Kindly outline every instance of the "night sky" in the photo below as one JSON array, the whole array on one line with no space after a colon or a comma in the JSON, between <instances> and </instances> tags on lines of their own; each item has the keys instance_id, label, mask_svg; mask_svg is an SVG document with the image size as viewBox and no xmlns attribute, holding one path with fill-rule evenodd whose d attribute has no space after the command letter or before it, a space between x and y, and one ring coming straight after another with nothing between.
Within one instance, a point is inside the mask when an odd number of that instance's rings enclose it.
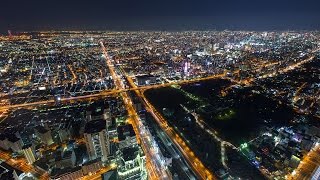
<instances>
[{"instance_id":1,"label":"night sky","mask_svg":"<svg viewBox=\"0 0 320 180\"><path fill-rule=\"evenodd\" d=\"M320 0L314 0L222 0L220 1L214 0L119 0L54 0L3 0L0 4L0 32L4 33L9 29L13 31L32 30L50 30L54 29L61 30L73 30L77 29L90 30L210 30L214 29L221 30L227 29L236 30L315 30L320 29Z\"/></svg>"}]
</instances>

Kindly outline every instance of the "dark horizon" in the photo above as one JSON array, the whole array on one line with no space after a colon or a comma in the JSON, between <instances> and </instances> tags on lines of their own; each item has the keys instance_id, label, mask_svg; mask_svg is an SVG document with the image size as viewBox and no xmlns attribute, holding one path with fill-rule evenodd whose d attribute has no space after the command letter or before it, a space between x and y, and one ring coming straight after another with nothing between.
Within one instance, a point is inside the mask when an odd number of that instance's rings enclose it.
<instances>
[{"instance_id":1,"label":"dark horizon","mask_svg":"<svg viewBox=\"0 0 320 180\"><path fill-rule=\"evenodd\" d=\"M237 30L260 31L311 30L320 30L320 13L318 9L320 2L313 0L307 0L302 2L297 0L272 0L264 2L258 2L249 0L245 0L241 2L233 0L227 0L222 2L205 0L195 1L190 0L182 1L172 1L166 0L153 2L142 0L133 2L128 0L114 1L109 2L105 1L94 0L89 2L83 0L63 2L59 0L51 3L35 0L27 2L18 0L13 3L8 1L2 3L3 8L0 14L0 34L6 34L8 29L14 32L27 31L56 30L112 30L123 31L146 30L172 31L191 30Z\"/></svg>"}]
</instances>

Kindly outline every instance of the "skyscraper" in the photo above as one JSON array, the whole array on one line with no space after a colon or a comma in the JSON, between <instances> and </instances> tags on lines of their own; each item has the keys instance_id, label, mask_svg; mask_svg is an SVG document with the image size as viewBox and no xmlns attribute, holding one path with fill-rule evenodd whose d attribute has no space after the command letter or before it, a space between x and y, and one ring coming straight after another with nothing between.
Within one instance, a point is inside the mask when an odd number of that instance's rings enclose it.
<instances>
[{"instance_id":1,"label":"skyscraper","mask_svg":"<svg viewBox=\"0 0 320 180\"><path fill-rule=\"evenodd\" d=\"M137 145L136 135L134 131L133 126L130 124L126 124L128 125L118 126L117 129L119 144L119 148L121 149L134 146Z\"/></svg>"},{"instance_id":2,"label":"skyscraper","mask_svg":"<svg viewBox=\"0 0 320 180\"><path fill-rule=\"evenodd\" d=\"M50 128L49 130L47 126L47 128L42 126L38 126L35 128L37 136L40 138L41 142L47 145L50 145L54 143L52 137Z\"/></svg>"},{"instance_id":3,"label":"skyscraper","mask_svg":"<svg viewBox=\"0 0 320 180\"><path fill-rule=\"evenodd\" d=\"M107 160L110 153L110 146L109 137L105 120L99 119L101 120L93 120L88 122L85 127L84 138L85 138L87 150L89 157L90 160L93 160L97 158L101 158L102 162Z\"/></svg>"},{"instance_id":4,"label":"skyscraper","mask_svg":"<svg viewBox=\"0 0 320 180\"><path fill-rule=\"evenodd\" d=\"M26 158L29 164L33 164L36 160L35 154L33 148L32 150L32 145L30 144L28 145L24 145L22 148L24 155Z\"/></svg>"}]
</instances>

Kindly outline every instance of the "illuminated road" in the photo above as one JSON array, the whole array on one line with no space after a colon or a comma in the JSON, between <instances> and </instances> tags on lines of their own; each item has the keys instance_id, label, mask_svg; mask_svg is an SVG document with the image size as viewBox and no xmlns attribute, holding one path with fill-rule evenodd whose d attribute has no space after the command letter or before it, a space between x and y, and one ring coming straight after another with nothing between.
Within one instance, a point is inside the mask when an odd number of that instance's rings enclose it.
<instances>
[{"instance_id":1,"label":"illuminated road","mask_svg":"<svg viewBox=\"0 0 320 180\"><path fill-rule=\"evenodd\" d=\"M0 111L0 123L5 120L8 116L8 110L2 110L4 111Z\"/></svg>"},{"instance_id":2,"label":"illuminated road","mask_svg":"<svg viewBox=\"0 0 320 180\"><path fill-rule=\"evenodd\" d=\"M151 138L147 132L146 134L144 130L145 128L133 106L132 100L131 99L127 93L128 92L121 92L120 94L123 99L124 103L129 115L131 124L133 125L138 141L140 144L146 156L146 166L148 174L148 178L151 179L172 179L170 174L163 164L158 158L158 154L153 151L152 143L150 142ZM114 69L114 66L111 61L102 42L100 42L106 61L107 66L108 65L110 72L112 76L117 89L124 89L124 85L120 78Z\"/></svg>"},{"instance_id":3,"label":"illuminated road","mask_svg":"<svg viewBox=\"0 0 320 180\"><path fill-rule=\"evenodd\" d=\"M299 95L302 90L307 84L307 82L304 83L299 87L298 88L294 94L294 96L292 100L292 103L295 104L299 99Z\"/></svg>"},{"instance_id":4,"label":"illuminated road","mask_svg":"<svg viewBox=\"0 0 320 180\"><path fill-rule=\"evenodd\" d=\"M44 172L39 171L41 170L36 170L32 165L28 164L25 158L23 158L13 159L9 153L2 151L0 151L0 159L2 159L9 165L27 174L28 173L30 173L38 177L39 177L40 180L45 180L49 179L49 177L48 173Z\"/></svg>"},{"instance_id":5,"label":"illuminated road","mask_svg":"<svg viewBox=\"0 0 320 180\"><path fill-rule=\"evenodd\" d=\"M318 144L312 149L311 149L307 155L303 157L303 158L300 162L298 167L290 174L286 176L286 179L289 180L311 179L311 177L314 172L320 165L320 145Z\"/></svg>"}]
</instances>

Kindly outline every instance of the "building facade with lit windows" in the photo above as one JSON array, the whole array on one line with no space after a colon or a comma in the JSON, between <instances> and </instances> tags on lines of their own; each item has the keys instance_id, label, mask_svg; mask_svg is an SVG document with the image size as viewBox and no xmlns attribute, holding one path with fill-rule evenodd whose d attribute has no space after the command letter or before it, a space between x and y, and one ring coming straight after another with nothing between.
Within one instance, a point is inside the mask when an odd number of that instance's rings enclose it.
<instances>
[{"instance_id":1,"label":"building facade with lit windows","mask_svg":"<svg viewBox=\"0 0 320 180\"><path fill-rule=\"evenodd\" d=\"M119 150L118 153L117 159L118 163L117 173L118 175L118 179L123 180L129 180L137 179L142 180L147 179L146 165L146 158L143 152L139 146L134 146L136 147L130 147Z\"/></svg>"},{"instance_id":2,"label":"building facade with lit windows","mask_svg":"<svg viewBox=\"0 0 320 180\"><path fill-rule=\"evenodd\" d=\"M318 166L314 171L311 177L311 180L316 180L320 179L320 166Z\"/></svg>"},{"instance_id":3,"label":"building facade with lit windows","mask_svg":"<svg viewBox=\"0 0 320 180\"><path fill-rule=\"evenodd\" d=\"M90 161L91 160L95 160L93 159L101 158L102 161L107 161L110 154L110 146L109 137L105 120L92 120L87 123L85 127L84 138L85 138L86 146Z\"/></svg>"},{"instance_id":4,"label":"building facade with lit windows","mask_svg":"<svg viewBox=\"0 0 320 180\"><path fill-rule=\"evenodd\" d=\"M34 129L36 130L36 135L40 138L41 142L47 145L50 145L54 143L51 132L51 130L42 126L38 126Z\"/></svg>"},{"instance_id":5,"label":"building facade with lit windows","mask_svg":"<svg viewBox=\"0 0 320 180\"><path fill-rule=\"evenodd\" d=\"M24 145L22 148L23 153L27 160L29 164L33 164L36 160L36 156L31 144L27 145Z\"/></svg>"},{"instance_id":6,"label":"building facade with lit windows","mask_svg":"<svg viewBox=\"0 0 320 180\"><path fill-rule=\"evenodd\" d=\"M90 106L86 111L86 117L87 121L89 121L101 119L108 121L110 121L111 116L110 112L110 108L109 105L103 104L94 104L94 106Z\"/></svg>"},{"instance_id":7,"label":"building facade with lit windows","mask_svg":"<svg viewBox=\"0 0 320 180\"><path fill-rule=\"evenodd\" d=\"M117 129L119 144L119 148L121 149L129 147L136 146L137 144L136 134L135 133L132 125L131 124L127 124L127 125L118 126Z\"/></svg>"}]
</instances>

